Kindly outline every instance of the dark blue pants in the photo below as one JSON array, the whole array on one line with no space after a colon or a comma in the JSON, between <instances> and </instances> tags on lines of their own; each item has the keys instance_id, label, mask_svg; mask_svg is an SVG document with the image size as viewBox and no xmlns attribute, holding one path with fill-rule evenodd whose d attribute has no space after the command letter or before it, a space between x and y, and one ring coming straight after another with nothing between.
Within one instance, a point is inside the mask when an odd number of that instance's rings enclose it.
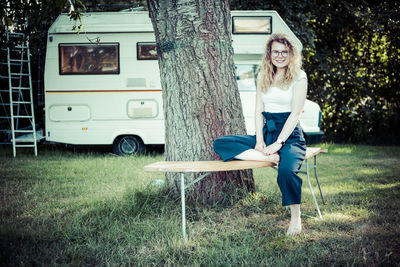
<instances>
[{"instance_id":1,"label":"dark blue pants","mask_svg":"<svg viewBox=\"0 0 400 267\"><path fill-rule=\"evenodd\" d=\"M304 138L301 127L298 124L287 140L285 145L279 150L280 162L279 161L277 182L282 193L282 205L284 206L301 203L301 193L302 179L298 176L298 172L300 169L306 153L306 147ZM224 136L216 139L213 144L215 152L219 154L221 158L225 161L233 160L235 156L249 149L254 149L256 142L256 135L238 135L236 136ZM264 136L264 140L267 146L275 142L281 131L290 113L271 113L263 112L266 121L263 130Z\"/></svg>"}]
</instances>

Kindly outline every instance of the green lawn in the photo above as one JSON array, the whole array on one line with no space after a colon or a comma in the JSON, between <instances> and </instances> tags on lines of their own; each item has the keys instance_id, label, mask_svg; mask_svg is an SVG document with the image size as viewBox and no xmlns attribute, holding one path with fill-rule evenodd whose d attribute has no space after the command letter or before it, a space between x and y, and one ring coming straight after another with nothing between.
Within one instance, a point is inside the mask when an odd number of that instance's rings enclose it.
<instances>
[{"instance_id":1,"label":"green lawn","mask_svg":"<svg viewBox=\"0 0 400 267\"><path fill-rule=\"evenodd\" d=\"M323 221L308 217L303 217L304 232L298 237L285 237L289 215L288 211L280 206L280 194L276 181L276 172L270 168L255 169L256 192L244 198L233 200L231 204L210 206L188 203L187 210L189 240L185 243L181 237L181 216L180 199L151 181L165 178L163 173L145 172L141 169L144 165L164 159L161 153L136 157L117 157L104 151L84 149L78 150L49 145L39 147L39 157L34 157L30 150L20 154L14 159L11 155L11 147L0 146L0 249L1 265L17 266L28 265L174 265L221 265L225 266L248 265L288 266L311 265L400 265L400 147L355 146L325 144L330 153L319 155L319 177L328 205L322 207ZM316 212L307 184L304 179L302 212L316 217Z\"/></svg>"}]
</instances>

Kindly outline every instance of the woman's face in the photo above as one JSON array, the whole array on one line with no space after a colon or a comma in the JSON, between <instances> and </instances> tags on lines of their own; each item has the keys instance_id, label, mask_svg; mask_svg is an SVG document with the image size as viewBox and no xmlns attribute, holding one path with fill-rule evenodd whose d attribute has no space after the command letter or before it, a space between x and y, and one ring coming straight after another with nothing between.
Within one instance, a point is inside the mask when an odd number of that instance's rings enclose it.
<instances>
[{"instance_id":1,"label":"woman's face","mask_svg":"<svg viewBox=\"0 0 400 267\"><path fill-rule=\"evenodd\" d=\"M288 48L283 44L276 41L275 40L272 44L271 49L271 58L272 64L278 68L284 68L288 66L290 58L290 54Z\"/></svg>"}]
</instances>

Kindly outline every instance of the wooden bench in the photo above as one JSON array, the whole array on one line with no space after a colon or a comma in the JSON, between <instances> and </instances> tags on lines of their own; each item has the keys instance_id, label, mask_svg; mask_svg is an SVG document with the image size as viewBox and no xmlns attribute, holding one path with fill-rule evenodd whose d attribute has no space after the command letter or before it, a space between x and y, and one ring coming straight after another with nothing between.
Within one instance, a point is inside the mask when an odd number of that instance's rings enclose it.
<instances>
[{"instance_id":1,"label":"wooden bench","mask_svg":"<svg viewBox=\"0 0 400 267\"><path fill-rule=\"evenodd\" d=\"M182 216L182 225L183 237L187 239L186 230L185 196L185 190L206 177L212 172L219 171L228 171L250 169L265 167L272 167L276 169L276 164L271 162L252 161L236 160L227 162L221 161L162 161L153 163L145 166L143 170L148 171L175 172L181 173L181 194ZM317 182L323 204L325 205L325 201L322 192L317 175L317 155L320 153L327 153L327 150L316 147L310 147L306 149L305 164L305 170L300 170L299 172L307 175L308 184L320 219L322 220L322 216L310 181L310 168L314 168L314 175ZM185 185L185 173L201 173L205 172L205 173L189 183ZM314 159L314 163L310 164L308 160L312 158Z\"/></svg>"}]
</instances>

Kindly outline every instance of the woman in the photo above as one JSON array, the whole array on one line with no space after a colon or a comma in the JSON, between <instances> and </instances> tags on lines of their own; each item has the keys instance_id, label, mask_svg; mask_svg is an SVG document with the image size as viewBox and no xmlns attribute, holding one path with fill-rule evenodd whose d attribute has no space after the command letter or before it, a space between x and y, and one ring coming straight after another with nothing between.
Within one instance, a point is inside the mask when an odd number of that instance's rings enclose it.
<instances>
[{"instance_id":1,"label":"woman","mask_svg":"<svg viewBox=\"0 0 400 267\"><path fill-rule=\"evenodd\" d=\"M290 206L291 218L287 232L288 235L298 235L301 231L301 217L300 208L302 179L297 175L305 156L306 146L302 131L298 123L301 112L303 108L307 92L307 78L305 72L301 70L301 57L300 53L290 38L283 34L273 34L267 42L265 52L257 81L255 120L256 135L226 136L214 140L214 149L224 161L235 159L279 162L277 179L282 195L282 206Z\"/></svg>"}]
</instances>

